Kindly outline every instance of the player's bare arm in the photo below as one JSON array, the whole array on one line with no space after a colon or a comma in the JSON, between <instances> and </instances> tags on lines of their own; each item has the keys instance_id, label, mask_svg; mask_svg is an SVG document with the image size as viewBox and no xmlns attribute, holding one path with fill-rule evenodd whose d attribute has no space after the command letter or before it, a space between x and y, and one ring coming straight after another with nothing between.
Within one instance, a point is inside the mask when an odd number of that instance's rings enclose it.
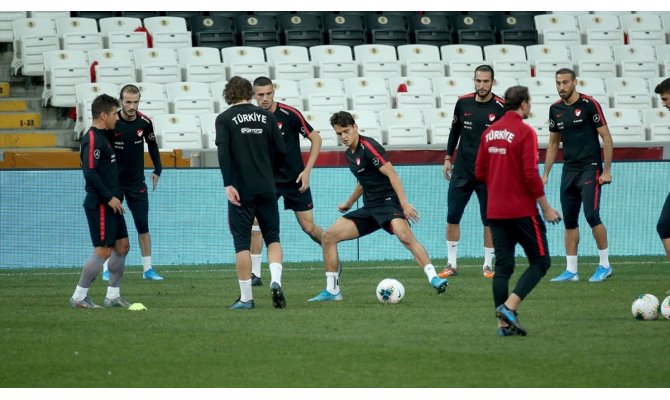
<instances>
[{"instance_id":1,"label":"player's bare arm","mask_svg":"<svg viewBox=\"0 0 670 400\"><path fill-rule=\"evenodd\" d=\"M338 210L341 212L345 212L348 211L363 193L363 188L359 181L357 183L352 193L345 203L343 203L338 206Z\"/></svg>"},{"instance_id":2,"label":"player's bare arm","mask_svg":"<svg viewBox=\"0 0 670 400\"><path fill-rule=\"evenodd\" d=\"M543 184L547 184L549 174L555 160L556 155L558 151L560 140L560 133L556 132L551 132L545 158L545 164L542 179Z\"/></svg>"},{"instance_id":3,"label":"player's bare arm","mask_svg":"<svg viewBox=\"0 0 670 400\"><path fill-rule=\"evenodd\" d=\"M398 198L406 218L411 221L416 222L420 220L418 211L408 202L406 195L399 176L390 161L388 162L378 170L388 177L391 184Z\"/></svg>"},{"instance_id":4,"label":"player's bare arm","mask_svg":"<svg viewBox=\"0 0 670 400\"><path fill-rule=\"evenodd\" d=\"M598 128L597 129L598 133L602 140L603 144L603 172L599 178L599 182L601 185L610 184L612 181L611 169L611 165L613 154L613 141L611 135L607 126L603 126Z\"/></svg>"},{"instance_id":5,"label":"player's bare arm","mask_svg":"<svg viewBox=\"0 0 670 400\"><path fill-rule=\"evenodd\" d=\"M298 176L295 183L301 183L301 187L299 189L300 192L305 192L309 187L309 181L311 172L320 152L321 147L322 143L322 139L320 135L316 132L312 131L308 138L311 142L309 156L306 164L304 169Z\"/></svg>"}]
</instances>

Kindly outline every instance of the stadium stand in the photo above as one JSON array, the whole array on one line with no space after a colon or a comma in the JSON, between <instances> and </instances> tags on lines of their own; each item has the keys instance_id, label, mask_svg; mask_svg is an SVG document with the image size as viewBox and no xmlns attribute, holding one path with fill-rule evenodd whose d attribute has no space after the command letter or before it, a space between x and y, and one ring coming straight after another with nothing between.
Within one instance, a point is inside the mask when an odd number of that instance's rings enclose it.
<instances>
[{"instance_id":1,"label":"stadium stand","mask_svg":"<svg viewBox=\"0 0 670 400\"><path fill-rule=\"evenodd\" d=\"M211 47L220 49L237 45L235 27L232 17L227 17L215 15L210 16L194 16L189 19L190 23L190 27L192 34L193 45L197 47Z\"/></svg>"},{"instance_id":2,"label":"stadium stand","mask_svg":"<svg viewBox=\"0 0 670 400\"><path fill-rule=\"evenodd\" d=\"M310 56L315 68L315 76L321 78L333 78L344 79L358 76L358 65L353 59L353 55L351 47L342 45L321 45L319 46L313 46L309 48Z\"/></svg>"}]
</instances>

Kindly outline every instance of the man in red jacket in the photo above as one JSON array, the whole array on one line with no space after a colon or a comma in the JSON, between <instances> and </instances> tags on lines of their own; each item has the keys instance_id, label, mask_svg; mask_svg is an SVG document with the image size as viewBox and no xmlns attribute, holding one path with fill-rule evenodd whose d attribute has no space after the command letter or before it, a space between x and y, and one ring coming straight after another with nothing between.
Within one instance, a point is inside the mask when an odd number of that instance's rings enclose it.
<instances>
[{"instance_id":1,"label":"man in red jacket","mask_svg":"<svg viewBox=\"0 0 670 400\"><path fill-rule=\"evenodd\" d=\"M519 323L516 311L522 301L540 281L550 267L550 259L545 225L536 208L539 202L545 220L555 224L561 220L559 213L550 206L544 192L544 186L538 171L538 148L536 135L533 129L522 121L530 112L530 98L528 88L521 86L514 86L505 91L506 114L483 132L476 162L475 174L477 179L486 183L488 195L487 213L493 240L496 260L492 287L498 322L497 334L501 336L526 335L526 331ZM521 244L529 261L529 266L519 279L511 295L508 287L515 265L515 247L517 243Z\"/></svg>"}]
</instances>

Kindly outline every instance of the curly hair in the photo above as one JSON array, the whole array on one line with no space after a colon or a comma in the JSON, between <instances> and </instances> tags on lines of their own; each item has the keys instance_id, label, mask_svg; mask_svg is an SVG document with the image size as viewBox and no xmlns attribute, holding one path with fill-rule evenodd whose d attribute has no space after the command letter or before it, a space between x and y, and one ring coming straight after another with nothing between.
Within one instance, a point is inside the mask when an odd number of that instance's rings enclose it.
<instances>
[{"instance_id":1,"label":"curly hair","mask_svg":"<svg viewBox=\"0 0 670 400\"><path fill-rule=\"evenodd\" d=\"M223 93L226 103L230 105L238 103L242 101L250 101L253 95L253 91L251 83L246 79L239 76L235 76L230 79L226 85Z\"/></svg>"}]
</instances>

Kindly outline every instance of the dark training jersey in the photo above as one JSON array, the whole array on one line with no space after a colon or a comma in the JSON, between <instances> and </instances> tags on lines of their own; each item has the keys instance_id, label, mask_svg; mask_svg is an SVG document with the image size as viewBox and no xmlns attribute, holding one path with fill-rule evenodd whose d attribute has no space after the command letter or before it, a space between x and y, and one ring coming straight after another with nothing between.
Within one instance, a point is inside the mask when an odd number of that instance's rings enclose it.
<instances>
[{"instance_id":1,"label":"dark training jersey","mask_svg":"<svg viewBox=\"0 0 670 400\"><path fill-rule=\"evenodd\" d=\"M154 132L153 125L149 117L138 111L135 120L131 121L125 120L122 116L121 111L117 111L118 119L113 134L108 134L108 139L113 146L116 154L119 171L119 183L122 188L136 188L144 186L145 179L144 172L144 142L146 141L151 159L154 165L154 169L153 173L160 176L162 169L159 150Z\"/></svg>"},{"instance_id":2,"label":"dark training jersey","mask_svg":"<svg viewBox=\"0 0 670 400\"><path fill-rule=\"evenodd\" d=\"M82 137L80 148L80 160L81 166L85 180L85 187L86 195L83 206L87 208L94 208L102 204L107 204L114 197L121 199L121 194L118 183L118 171L115 153L106 136L106 131L92 127Z\"/></svg>"},{"instance_id":3,"label":"dark training jersey","mask_svg":"<svg viewBox=\"0 0 670 400\"><path fill-rule=\"evenodd\" d=\"M471 180L475 180L475 162L483 131L504 114L504 100L494 94L488 102L478 102L475 98L477 93L470 93L459 97L456 103L447 148L446 154L452 157L458 143L458 155L455 162L453 172L454 174Z\"/></svg>"},{"instance_id":4,"label":"dark training jersey","mask_svg":"<svg viewBox=\"0 0 670 400\"><path fill-rule=\"evenodd\" d=\"M249 199L253 195L265 193L276 193L274 178L275 172L282 166L286 153L286 145L279 131L276 120L270 112L249 103L243 103L232 106L221 113L216 119L216 144L218 148L218 157L224 181L224 186L232 186L236 188L242 201Z\"/></svg>"},{"instance_id":5,"label":"dark training jersey","mask_svg":"<svg viewBox=\"0 0 670 400\"><path fill-rule=\"evenodd\" d=\"M348 148L345 151L345 157L349 165L351 171L363 188L363 200L365 206L372 206L379 205L392 198L398 198L392 186L388 177L378 170L389 161L386 157L385 150L378 142L371 138L363 136L359 136L359 142L354 152Z\"/></svg>"},{"instance_id":6,"label":"dark training jersey","mask_svg":"<svg viewBox=\"0 0 670 400\"><path fill-rule=\"evenodd\" d=\"M563 146L564 170L578 170L601 169L602 163L601 148L597 128L607 125L600 104L592 97L579 93L579 99L574 103L568 106L561 99L550 106L549 115L549 124L550 132L556 132L560 133Z\"/></svg>"},{"instance_id":7,"label":"dark training jersey","mask_svg":"<svg viewBox=\"0 0 670 400\"><path fill-rule=\"evenodd\" d=\"M273 114L276 120L280 132L284 138L286 146L286 157L283 165L280 170L276 173L275 178L277 183L295 182L298 176L304 169L304 164L301 153L300 144L300 134L307 139L313 130L312 126L305 120L303 116L297 109L282 103L276 103L277 106Z\"/></svg>"}]
</instances>

